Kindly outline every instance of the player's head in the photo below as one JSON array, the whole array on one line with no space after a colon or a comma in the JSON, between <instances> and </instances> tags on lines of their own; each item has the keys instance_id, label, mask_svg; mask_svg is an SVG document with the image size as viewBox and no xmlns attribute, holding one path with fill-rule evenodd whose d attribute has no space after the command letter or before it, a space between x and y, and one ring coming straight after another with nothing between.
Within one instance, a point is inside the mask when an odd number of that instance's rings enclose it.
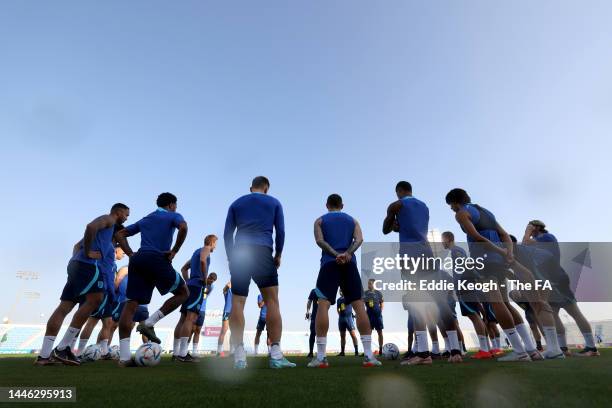
<instances>
[{"instance_id":1,"label":"player's head","mask_svg":"<svg viewBox=\"0 0 612 408\"><path fill-rule=\"evenodd\" d=\"M122 203L116 203L111 207L110 214L112 215L116 215L117 219L116 224L123 224L128 219L130 212L129 207Z\"/></svg>"},{"instance_id":2,"label":"player's head","mask_svg":"<svg viewBox=\"0 0 612 408\"><path fill-rule=\"evenodd\" d=\"M412 194L412 184L407 181L401 181L397 183L395 190L398 199L401 199L407 196L411 196Z\"/></svg>"},{"instance_id":3,"label":"player's head","mask_svg":"<svg viewBox=\"0 0 612 408\"><path fill-rule=\"evenodd\" d=\"M374 285L375 279L369 279L368 282L368 288L369 290L373 290L374 289Z\"/></svg>"},{"instance_id":4,"label":"player's head","mask_svg":"<svg viewBox=\"0 0 612 408\"><path fill-rule=\"evenodd\" d=\"M536 236L542 233L547 233L546 226L541 220L533 220L528 223L533 227L533 231L531 235Z\"/></svg>"},{"instance_id":5,"label":"player's head","mask_svg":"<svg viewBox=\"0 0 612 408\"><path fill-rule=\"evenodd\" d=\"M516 237L514 235L510 234L509 237L510 237L512 242L515 243L517 243L518 242Z\"/></svg>"},{"instance_id":6,"label":"player's head","mask_svg":"<svg viewBox=\"0 0 612 408\"><path fill-rule=\"evenodd\" d=\"M211 272L208 276L206 282L207 285L210 285L217 281L217 275L215 272Z\"/></svg>"},{"instance_id":7,"label":"player's head","mask_svg":"<svg viewBox=\"0 0 612 408\"><path fill-rule=\"evenodd\" d=\"M208 235L207 235L204 240L204 245L210 247L210 251L212 252L215 250L218 239L218 238L216 235L212 234Z\"/></svg>"},{"instance_id":8,"label":"player's head","mask_svg":"<svg viewBox=\"0 0 612 408\"><path fill-rule=\"evenodd\" d=\"M466 191L462 189L458 188L454 188L447 193L446 198L446 202L451 208L454 212L458 212L461 208L467 204L471 203L471 199Z\"/></svg>"},{"instance_id":9,"label":"player's head","mask_svg":"<svg viewBox=\"0 0 612 408\"><path fill-rule=\"evenodd\" d=\"M343 209L343 204L342 197L338 194L333 194L329 195L327 199L326 206L329 211L339 211Z\"/></svg>"},{"instance_id":10,"label":"player's head","mask_svg":"<svg viewBox=\"0 0 612 408\"><path fill-rule=\"evenodd\" d=\"M443 246L445 249L449 249L453 247L454 243L454 234L450 231L444 231L441 236L442 236L442 240Z\"/></svg>"},{"instance_id":11,"label":"player's head","mask_svg":"<svg viewBox=\"0 0 612 408\"><path fill-rule=\"evenodd\" d=\"M172 212L176 211L177 207L177 197L174 195L168 192L164 192L159 195L156 202L158 207L161 208L165 209Z\"/></svg>"},{"instance_id":12,"label":"player's head","mask_svg":"<svg viewBox=\"0 0 612 408\"><path fill-rule=\"evenodd\" d=\"M268 179L264 176L256 176L252 181L252 183L250 189L251 192L258 192L262 193L267 194L268 191L270 187L270 183Z\"/></svg>"}]
</instances>

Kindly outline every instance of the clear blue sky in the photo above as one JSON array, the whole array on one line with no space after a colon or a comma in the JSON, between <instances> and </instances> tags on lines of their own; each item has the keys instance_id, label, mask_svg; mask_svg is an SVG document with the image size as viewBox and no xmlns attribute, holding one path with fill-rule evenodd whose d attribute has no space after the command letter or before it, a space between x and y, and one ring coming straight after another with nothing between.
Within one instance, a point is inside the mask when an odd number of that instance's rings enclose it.
<instances>
[{"instance_id":1,"label":"clear blue sky","mask_svg":"<svg viewBox=\"0 0 612 408\"><path fill-rule=\"evenodd\" d=\"M312 238L312 223L324 210L324 199L334 191L344 196L346 211L360 220L367 241L396 240L381 234L381 222L399 179L412 181L415 195L429 203L432 227L459 232L443 197L451 187L464 186L475 201L493 210L507 230L519 235L530 218L541 218L562 241L610 241L609 157L612 146L612 51L612 3L605 1L422 2L404 1L213 2L111 1L4 1L0 6L0 162L3 209L0 249L2 277L0 315L6 316L23 286L14 276L19 269L40 272L40 279L25 288L42 294L39 300L22 301L10 316L17 322L42 322L56 303L65 280L65 268L73 244L81 237L86 223L119 200L131 206L133 222L153 210L156 194L167 190L179 196L179 210L190 224L189 237L176 262L178 266L187 259L206 233L222 234L227 207L235 197L247 192L251 178L262 173L272 179L271 194L280 199L285 208L287 236L283 265L280 270L281 300L286 329L307 329L303 317L305 299L317 276L319 252ZM211 263L223 282L229 278L222 245ZM403 329L405 315L390 307L385 318L389 329ZM590 306L590 318L610 317L609 308ZM256 307L252 298L248 324L255 325ZM222 307L220 292L210 300L210 307Z\"/></svg>"}]
</instances>

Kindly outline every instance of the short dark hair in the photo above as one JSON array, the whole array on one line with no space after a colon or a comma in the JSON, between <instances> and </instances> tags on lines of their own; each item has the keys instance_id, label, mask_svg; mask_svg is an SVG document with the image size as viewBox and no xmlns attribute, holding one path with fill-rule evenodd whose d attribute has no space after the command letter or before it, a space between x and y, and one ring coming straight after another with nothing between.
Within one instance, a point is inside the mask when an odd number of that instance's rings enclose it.
<instances>
[{"instance_id":1,"label":"short dark hair","mask_svg":"<svg viewBox=\"0 0 612 408\"><path fill-rule=\"evenodd\" d=\"M217 279L217 274L215 272L211 272L208 276L208 278L212 278L215 282Z\"/></svg>"},{"instance_id":2,"label":"short dark hair","mask_svg":"<svg viewBox=\"0 0 612 408\"><path fill-rule=\"evenodd\" d=\"M204 243L205 245L209 245L213 242L218 240L218 238L216 235L212 234L205 236Z\"/></svg>"},{"instance_id":3,"label":"short dark hair","mask_svg":"<svg viewBox=\"0 0 612 408\"><path fill-rule=\"evenodd\" d=\"M465 190L458 188L454 188L447 193L446 198L446 204L458 204L463 205L471 203L471 199Z\"/></svg>"},{"instance_id":4,"label":"short dark hair","mask_svg":"<svg viewBox=\"0 0 612 408\"><path fill-rule=\"evenodd\" d=\"M253 188L261 188L270 187L270 183L267 177L263 176L258 176L254 178L253 178L251 186Z\"/></svg>"},{"instance_id":5,"label":"short dark hair","mask_svg":"<svg viewBox=\"0 0 612 408\"><path fill-rule=\"evenodd\" d=\"M113 212L116 210L122 209L123 210L129 210L129 207L126 205L122 203L115 203L111 208L111 212Z\"/></svg>"},{"instance_id":6,"label":"short dark hair","mask_svg":"<svg viewBox=\"0 0 612 408\"><path fill-rule=\"evenodd\" d=\"M445 231L442 233L442 237L444 237L452 241L454 241L454 234L450 231Z\"/></svg>"},{"instance_id":7,"label":"short dark hair","mask_svg":"<svg viewBox=\"0 0 612 408\"><path fill-rule=\"evenodd\" d=\"M329 195L327 199L327 205L330 207L335 208L339 208L341 207L343 203L342 198L339 194L334 193L334 194Z\"/></svg>"},{"instance_id":8,"label":"short dark hair","mask_svg":"<svg viewBox=\"0 0 612 408\"><path fill-rule=\"evenodd\" d=\"M513 243L517 243L518 242L516 237L514 235L510 234L509 237L510 235L511 240Z\"/></svg>"},{"instance_id":9,"label":"short dark hair","mask_svg":"<svg viewBox=\"0 0 612 408\"><path fill-rule=\"evenodd\" d=\"M164 192L159 195L156 202L158 207L165 207L171 204L175 204L177 201L177 197L174 195L168 192Z\"/></svg>"},{"instance_id":10,"label":"short dark hair","mask_svg":"<svg viewBox=\"0 0 612 408\"><path fill-rule=\"evenodd\" d=\"M407 181L401 181L397 183L395 190L396 192L402 190L400 191L405 191L411 193L412 193L412 184Z\"/></svg>"}]
</instances>

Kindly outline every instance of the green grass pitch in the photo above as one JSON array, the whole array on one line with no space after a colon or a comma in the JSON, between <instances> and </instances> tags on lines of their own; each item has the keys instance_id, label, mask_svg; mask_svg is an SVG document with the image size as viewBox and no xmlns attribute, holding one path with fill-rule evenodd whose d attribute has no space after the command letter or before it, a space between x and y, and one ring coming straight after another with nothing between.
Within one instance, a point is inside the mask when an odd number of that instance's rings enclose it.
<instances>
[{"instance_id":1,"label":"green grass pitch","mask_svg":"<svg viewBox=\"0 0 612 408\"><path fill-rule=\"evenodd\" d=\"M205 356L198 364L174 363L165 357L158 366L151 368L118 368L113 361L100 361L76 367L59 366L39 367L32 366L33 356L0 357L0 386L74 386L77 390L77 406L119 408L128 407L207 407L313 407L322 406L345 407L477 407L498 408L519 406L524 407L605 407L609 407L612 400L612 349L603 349L601 357L583 358L526 363L499 363L492 361L475 361L466 358L465 363L456 366L436 360L433 366L401 367L398 361L384 361L384 366L379 368L361 368L361 357L330 357L331 368L325 369L306 369L307 359L303 356L289 357L299 365L296 369L273 370L267 368L267 358L259 357L249 358L249 369L239 372L231 370L232 358L219 359ZM73 404L46 403L41 406L69 406ZM19 407L32 405L20 402Z\"/></svg>"}]
</instances>

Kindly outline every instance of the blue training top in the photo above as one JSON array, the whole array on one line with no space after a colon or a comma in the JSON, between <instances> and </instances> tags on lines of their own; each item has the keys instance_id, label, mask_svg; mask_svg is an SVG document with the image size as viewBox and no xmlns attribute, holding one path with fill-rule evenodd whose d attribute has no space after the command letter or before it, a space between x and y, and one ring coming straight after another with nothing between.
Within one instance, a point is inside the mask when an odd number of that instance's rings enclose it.
<instances>
[{"instance_id":1,"label":"blue training top","mask_svg":"<svg viewBox=\"0 0 612 408\"><path fill-rule=\"evenodd\" d=\"M339 253L343 253L349 248L353 241L353 236L355 228L355 220L349 215L340 211L331 211L321 216L321 227L324 239L333 249ZM321 265L332 261L335 262L336 258L332 255L325 251L322 251L321 261ZM356 258L353 253L352 262L356 262Z\"/></svg>"},{"instance_id":2,"label":"blue training top","mask_svg":"<svg viewBox=\"0 0 612 408\"><path fill-rule=\"evenodd\" d=\"M131 236L137 233L141 233L141 243L140 250L145 251L162 252L166 252L170 250L172 244L174 232L179 226L179 225L185 221L181 214L176 212L172 212L162 208L158 208L157 210L151 213L134 224L127 227L127 231Z\"/></svg>"},{"instance_id":3,"label":"blue training top","mask_svg":"<svg viewBox=\"0 0 612 408\"><path fill-rule=\"evenodd\" d=\"M214 284L210 284L212 285L206 285L206 287L204 289L204 293L202 294L203 300L200 309L201 312L205 312L206 308L207 300L210 294L213 290L214 288Z\"/></svg>"},{"instance_id":4,"label":"blue training top","mask_svg":"<svg viewBox=\"0 0 612 408\"><path fill-rule=\"evenodd\" d=\"M346 304L344 299L345 298L341 297L337 299L337 309L339 316L339 318L352 319L352 307L350 304Z\"/></svg>"},{"instance_id":5,"label":"blue training top","mask_svg":"<svg viewBox=\"0 0 612 408\"><path fill-rule=\"evenodd\" d=\"M266 194L260 193L252 193L243 196L234 201L229 208L226 220L224 232L224 239L226 252L229 257L234 245L240 245L244 244L265 246L273 248L273 242L272 233L274 228L276 234L275 247L277 254L283 251L285 233L283 209L279 201L275 198ZM234 238L234 230L237 231Z\"/></svg>"},{"instance_id":6,"label":"blue training top","mask_svg":"<svg viewBox=\"0 0 612 408\"><path fill-rule=\"evenodd\" d=\"M118 303L122 303L126 301L127 299L127 294L126 296L127 290L128 276L126 275L121 281L117 289L117 299L116 299Z\"/></svg>"},{"instance_id":7,"label":"blue training top","mask_svg":"<svg viewBox=\"0 0 612 408\"><path fill-rule=\"evenodd\" d=\"M260 312L259 319L261 320L265 320L267 315L267 307L265 303L264 303L263 307L260 308ZM263 302L263 296L260 294L259 293L257 300L258 304L262 302Z\"/></svg>"},{"instance_id":8,"label":"blue training top","mask_svg":"<svg viewBox=\"0 0 612 408\"><path fill-rule=\"evenodd\" d=\"M315 321L318 308L318 298L316 294L316 290L312 289L309 295L308 300L312 301L312 305L311 320Z\"/></svg>"},{"instance_id":9,"label":"blue training top","mask_svg":"<svg viewBox=\"0 0 612 408\"><path fill-rule=\"evenodd\" d=\"M397 221L399 225L399 242L417 242L421 243L427 241L427 237L429 218L429 209L425 203L411 196L407 196L399 200L403 204L397 216Z\"/></svg>"},{"instance_id":10,"label":"blue training top","mask_svg":"<svg viewBox=\"0 0 612 408\"><path fill-rule=\"evenodd\" d=\"M231 313L232 307L232 297L233 297L231 288L228 288L228 289L224 295L224 301L225 299L224 308L224 313Z\"/></svg>"},{"instance_id":11,"label":"blue training top","mask_svg":"<svg viewBox=\"0 0 612 408\"><path fill-rule=\"evenodd\" d=\"M559 263L560 261L560 250L558 242L556 238L553 234L546 232L547 233L542 233L535 237L534 238L537 242L536 246L551 253Z\"/></svg>"},{"instance_id":12,"label":"blue training top","mask_svg":"<svg viewBox=\"0 0 612 408\"><path fill-rule=\"evenodd\" d=\"M100 260L93 259L86 256L84 247L82 244L77 253L72 256L71 260L75 260L86 263L98 265L107 260L109 248L113 248L112 240L114 231L114 225L109 227L98 230L91 244L90 251L99 251L103 258ZM111 259L114 263L114 249Z\"/></svg>"},{"instance_id":13,"label":"blue training top","mask_svg":"<svg viewBox=\"0 0 612 408\"><path fill-rule=\"evenodd\" d=\"M198 248L200 249L195 250L191 258L190 267L190 274L187 283L189 285L201 288L205 284L202 280L202 275L200 259L202 248ZM210 261L210 255L206 259L206 266L207 272L209 271Z\"/></svg>"},{"instance_id":14,"label":"blue training top","mask_svg":"<svg viewBox=\"0 0 612 408\"><path fill-rule=\"evenodd\" d=\"M469 214L472 222L479 234L493 243L501 247L501 239L497 230L497 222L495 216L488 210L476 204L467 204L463 207ZM504 261L501 255L486 248L486 244L478 242L467 234L467 240L470 251L470 255L474 258L483 257L485 263L503 263Z\"/></svg>"}]
</instances>

